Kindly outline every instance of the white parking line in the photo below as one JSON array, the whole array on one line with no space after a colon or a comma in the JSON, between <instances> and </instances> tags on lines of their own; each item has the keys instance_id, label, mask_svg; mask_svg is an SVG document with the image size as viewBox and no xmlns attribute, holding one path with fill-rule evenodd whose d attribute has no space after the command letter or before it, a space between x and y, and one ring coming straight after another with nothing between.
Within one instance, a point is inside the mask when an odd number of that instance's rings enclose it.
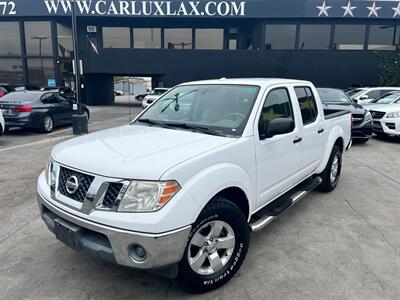
<instances>
[{"instance_id":1,"label":"white parking line","mask_svg":"<svg viewBox=\"0 0 400 300\"><path fill-rule=\"evenodd\" d=\"M71 130L73 129L71 128L67 128L65 129L56 131L46 134L48 136L56 135L56 134L64 132ZM94 125L99 123L101 122L98 121L94 122L88 124L90 125Z\"/></svg>"},{"instance_id":2,"label":"white parking line","mask_svg":"<svg viewBox=\"0 0 400 300\"><path fill-rule=\"evenodd\" d=\"M4 152L9 150L13 150L30 146L34 146L36 145L43 144L63 139L74 136L72 134L70 135L66 135L58 137L45 139L43 140L38 141L25 144L18 145L9 147L7 147L0 149L0 152Z\"/></svg>"}]
</instances>

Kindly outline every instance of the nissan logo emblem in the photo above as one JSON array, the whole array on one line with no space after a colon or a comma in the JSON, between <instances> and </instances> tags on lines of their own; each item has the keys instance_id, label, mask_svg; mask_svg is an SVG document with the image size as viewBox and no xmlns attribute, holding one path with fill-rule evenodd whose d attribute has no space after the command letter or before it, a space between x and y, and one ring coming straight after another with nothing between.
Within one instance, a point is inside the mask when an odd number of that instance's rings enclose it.
<instances>
[{"instance_id":1,"label":"nissan logo emblem","mask_svg":"<svg viewBox=\"0 0 400 300\"><path fill-rule=\"evenodd\" d=\"M73 194L78 190L79 186L79 182L77 176L73 175L67 179L67 180L65 185L66 189L69 194Z\"/></svg>"}]
</instances>

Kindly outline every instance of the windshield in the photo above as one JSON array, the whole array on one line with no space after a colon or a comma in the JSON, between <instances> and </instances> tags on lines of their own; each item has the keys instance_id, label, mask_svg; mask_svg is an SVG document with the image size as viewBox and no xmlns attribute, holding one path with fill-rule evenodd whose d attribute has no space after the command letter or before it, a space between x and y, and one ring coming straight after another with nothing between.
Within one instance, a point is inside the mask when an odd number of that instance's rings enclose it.
<instances>
[{"instance_id":1,"label":"windshield","mask_svg":"<svg viewBox=\"0 0 400 300\"><path fill-rule=\"evenodd\" d=\"M260 88L258 86L240 85L227 85L189 85L179 86L170 91L163 96L148 109L135 123L145 123L149 126L159 126L180 129L198 131L211 134L231 136L240 136L243 132L245 126L252 109Z\"/></svg>"},{"instance_id":2,"label":"windshield","mask_svg":"<svg viewBox=\"0 0 400 300\"><path fill-rule=\"evenodd\" d=\"M380 97L371 101L371 103L382 104L390 104L397 100L400 96L400 93L397 93L393 94L387 94Z\"/></svg>"},{"instance_id":3,"label":"windshield","mask_svg":"<svg viewBox=\"0 0 400 300\"><path fill-rule=\"evenodd\" d=\"M365 91L365 89L355 89L353 90L352 90L348 92L347 93L348 96L351 97L356 97L361 94L361 93Z\"/></svg>"},{"instance_id":4,"label":"windshield","mask_svg":"<svg viewBox=\"0 0 400 300\"><path fill-rule=\"evenodd\" d=\"M150 94L151 95L160 95L164 94L167 90L166 90L154 89L156 90L152 90Z\"/></svg>"},{"instance_id":5,"label":"windshield","mask_svg":"<svg viewBox=\"0 0 400 300\"><path fill-rule=\"evenodd\" d=\"M343 91L335 89L318 88L317 90L323 103L333 103L331 102L338 103L351 103L350 99Z\"/></svg>"}]
</instances>

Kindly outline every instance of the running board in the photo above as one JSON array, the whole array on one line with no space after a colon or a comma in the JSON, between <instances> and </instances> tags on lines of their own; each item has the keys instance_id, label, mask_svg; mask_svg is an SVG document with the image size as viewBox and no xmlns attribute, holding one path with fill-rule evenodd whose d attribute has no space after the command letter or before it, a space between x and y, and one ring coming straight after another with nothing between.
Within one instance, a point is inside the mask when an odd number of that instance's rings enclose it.
<instances>
[{"instance_id":1,"label":"running board","mask_svg":"<svg viewBox=\"0 0 400 300\"><path fill-rule=\"evenodd\" d=\"M318 176L314 177L311 177L300 184L288 192L284 194L266 206L255 214L252 218L250 223L250 227L253 232L259 231L265 227L278 217L278 216L291 207L321 184L322 178Z\"/></svg>"}]
</instances>

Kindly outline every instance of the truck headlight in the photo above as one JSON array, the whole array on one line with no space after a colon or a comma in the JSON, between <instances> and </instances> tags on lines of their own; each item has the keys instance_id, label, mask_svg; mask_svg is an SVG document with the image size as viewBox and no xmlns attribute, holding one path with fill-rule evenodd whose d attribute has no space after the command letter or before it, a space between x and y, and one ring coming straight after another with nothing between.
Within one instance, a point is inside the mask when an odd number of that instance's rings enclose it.
<instances>
[{"instance_id":1,"label":"truck headlight","mask_svg":"<svg viewBox=\"0 0 400 300\"><path fill-rule=\"evenodd\" d=\"M132 181L129 185L118 207L118 211L129 212L134 212L155 211L163 207L181 188L179 184L175 181Z\"/></svg>"},{"instance_id":2,"label":"truck headlight","mask_svg":"<svg viewBox=\"0 0 400 300\"><path fill-rule=\"evenodd\" d=\"M372 118L372 116L370 112L368 110L365 114L365 120L371 120Z\"/></svg>"},{"instance_id":3,"label":"truck headlight","mask_svg":"<svg viewBox=\"0 0 400 300\"><path fill-rule=\"evenodd\" d=\"M391 112L393 113L389 113L386 118L400 118L400 112Z\"/></svg>"},{"instance_id":4,"label":"truck headlight","mask_svg":"<svg viewBox=\"0 0 400 300\"><path fill-rule=\"evenodd\" d=\"M45 171L45 178L47 185L51 186L55 186L55 174L53 168L54 165L52 160L49 160L46 166Z\"/></svg>"}]
</instances>

